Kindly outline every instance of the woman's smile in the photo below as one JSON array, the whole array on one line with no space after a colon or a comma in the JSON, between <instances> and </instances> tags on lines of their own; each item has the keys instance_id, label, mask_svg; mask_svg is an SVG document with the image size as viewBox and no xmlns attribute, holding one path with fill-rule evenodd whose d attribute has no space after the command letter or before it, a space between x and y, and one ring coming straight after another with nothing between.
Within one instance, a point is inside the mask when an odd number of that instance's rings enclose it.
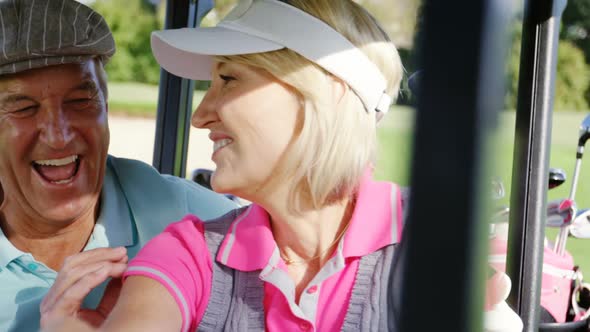
<instances>
[{"instance_id":1,"label":"woman's smile","mask_svg":"<svg viewBox=\"0 0 590 332\"><path fill-rule=\"evenodd\" d=\"M293 91L271 74L259 68L229 61L215 63L212 68L213 76L212 84L193 115L192 122L195 127L210 130L209 138L213 143L212 159L216 165L215 175L211 178L213 189L251 200L259 192L259 188L268 182L296 134L298 116L302 110L299 98Z\"/></svg>"},{"instance_id":2,"label":"woman's smile","mask_svg":"<svg viewBox=\"0 0 590 332\"><path fill-rule=\"evenodd\" d=\"M213 156L220 150L233 142L233 139L229 138L223 138L225 139L221 139L213 141Z\"/></svg>"}]
</instances>

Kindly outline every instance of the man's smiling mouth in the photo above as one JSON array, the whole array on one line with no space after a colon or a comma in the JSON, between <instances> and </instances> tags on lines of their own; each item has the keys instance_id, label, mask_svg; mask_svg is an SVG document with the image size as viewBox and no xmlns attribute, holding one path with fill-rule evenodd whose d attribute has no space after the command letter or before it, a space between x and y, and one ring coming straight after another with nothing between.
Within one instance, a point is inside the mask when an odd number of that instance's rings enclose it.
<instances>
[{"instance_id":1,"label":"man's smiling mouth","mask_svg":"<svg viewBox=\"0 0 590 332\"><path fill-rule=\"evenodd\" d=\"M53 184L66 184L73 181L78 171L80 163L80 159L78 155L73 155L58 159L36 160L32 163L34 169L43 179Z\"/></svg>"}]
</instances>

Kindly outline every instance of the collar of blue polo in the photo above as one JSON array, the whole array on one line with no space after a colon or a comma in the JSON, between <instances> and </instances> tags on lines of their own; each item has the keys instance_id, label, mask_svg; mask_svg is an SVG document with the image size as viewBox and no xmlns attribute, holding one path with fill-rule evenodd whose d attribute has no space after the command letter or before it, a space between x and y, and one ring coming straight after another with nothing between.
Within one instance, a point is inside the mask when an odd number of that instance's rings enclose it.
<instances>
[{"instance_id":1,"label":"collar of blue polo","mask_svg":"<svg viewBox=\"0 0 590 332\"><path fill-rule=\"evenodd\" d=\"M0 227L0 269L5 267L12 261L16 259L25 254L25 253L19 250L15 247L12 244L7 238Z\"/></svg>"}]
</instances>

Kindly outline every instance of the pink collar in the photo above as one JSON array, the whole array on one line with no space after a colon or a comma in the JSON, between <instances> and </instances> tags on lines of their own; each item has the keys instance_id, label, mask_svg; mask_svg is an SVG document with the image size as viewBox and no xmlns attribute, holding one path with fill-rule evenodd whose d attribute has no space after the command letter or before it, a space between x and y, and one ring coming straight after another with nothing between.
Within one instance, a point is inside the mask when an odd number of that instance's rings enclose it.
<instances>
[{"instance_id":1,"label":"pink collar","mask_svg":"<svg viewBox=\"0 0 590 332\"><path fill-rule=\"evenodd\" d=\"M386 182L377 182L372 180L371 174L367 172L363 178L359 187L355 209L348 229L343 239L342 254L344 258L364 256L390 244L399 242L402 228L402 210L400 192L397 185ZM273 236L268 213L260 205L252 204L232 224L224 239L217 256L217 261L231 268L244 271L260 270L266 267L277 247Z\"/></svg>"}]
</instances>

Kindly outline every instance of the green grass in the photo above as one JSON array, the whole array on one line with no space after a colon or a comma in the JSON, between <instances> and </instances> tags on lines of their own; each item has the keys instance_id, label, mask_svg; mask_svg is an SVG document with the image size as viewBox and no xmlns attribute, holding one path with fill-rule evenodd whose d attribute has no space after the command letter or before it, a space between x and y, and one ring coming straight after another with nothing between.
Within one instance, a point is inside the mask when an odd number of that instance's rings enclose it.
<instances>
[{"instance_id":1,"label":"green grass","mask_svg":"<svg viewBox=\"0 0 590 332\"><path fill-rule=\"evenodd\" d=\"M408 185L410 173L409 166L412 151L413 119L414 110L407 108L397 108L388 114L378 133L380 144L380 151L376 172L376 176L381 179L394 181L402 185ZM548 192L548 200L566 198L569 194L574 165L579 125L587 113L558 112L554 114L550 161L550 166L564 169L568 176L565 184ZM491 174L502 179L508 196L510 192L515 121L515 112L505 112L500 115L499 127L493 138L493 149L494 153L488 160ZM579 265L586 276L590 276L590 240L584 240L568 238L567 249L573 256L575 263ZM585 161L582 165L577 191L576 200L579 208L590 208L590 160L587 156ZM558 230L548 229L546 234L550 240L554 240ZM509 205L509 196L497 203L501 205Z\"/></svg>"},{"instance_id":2,"label":"green grass","mask_svg":"<svg viewBox=\"0 0 590 332\"><path fill-rule=\"evenodd\" d=\"M411 156L414 112L411 108L399 108L394 109L382 122L378 133L380 146L380 150L376 172L377 178L394 181L402 185L409 185L409 164ZM587 113L557 112L554 117L550 161L550 166L564 169L568 175L568 182L558 188L551 190L548 196L549 200L568 197L573 170L579 124ZM109 84L109 112L117 114L125 114L133 116L155 117L157 106L158 87L133 83L118 83L114 82ZM490 171L493 175L501 178L505 184L506 192L510 194L515 120L514 112L503 112L500 117L498 129L493 140L495 152L489 161ZM574 257L576 263L580 265L585 275L590 276L590 240L582 240L570 238L568 242L568 249ZM583 164L576 198L580 208L590 207L590 165ZM193 110L204 94L199 91L193 96ZM556 231L551 229L547 233L550 239L554 239ZM507 205L509 201L509 196L497 203ZM586 163L590 163L587 156Z\"/></svg>"},{"instance_id":3,"label":"green grass","mask_svg":"<svg viewBox=\"0 0 590 332\"><path fill-rule=\"evenodd\" d=\"M109 85L109 112L113 114L141 117L148 117L152 118L156 116L158 101L158 86L136 83L131 83L111 82ZM204 94L202 91L195 91L193 98L193 110L197 106Z\"/></svg>"}]
</instances>

